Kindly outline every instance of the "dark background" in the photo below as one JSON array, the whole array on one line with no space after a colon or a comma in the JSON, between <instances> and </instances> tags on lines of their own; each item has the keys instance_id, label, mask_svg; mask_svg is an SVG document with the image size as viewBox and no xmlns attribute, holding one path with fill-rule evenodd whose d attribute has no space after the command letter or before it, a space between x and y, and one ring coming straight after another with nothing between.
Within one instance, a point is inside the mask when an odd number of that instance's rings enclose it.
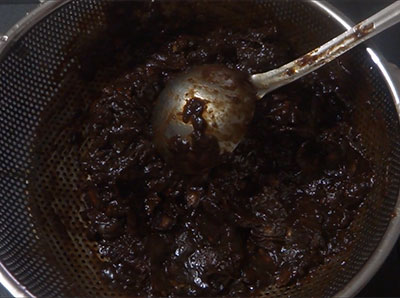
<instances>
[{"instance_id":1,"label":"dark background","mask_svg":"<svg viewBox=\"0 0 400 298\"><path fill-rule=\"evenodd\" d=\"M378 272L365 288L360 292L359 297L400 297L400 249L398 244L393 250L384 264ZM392 0L328 0L335 6L351 19L355 22L363 20L389 4L395 2ZM36 7L39 1L31 0L0 0L0 35L5 34L7 30L26 14L29 11ZM387 60L400 66L400 23L377 36L373 38L373 42ZM0 285L0 297L10 297L9 293ZM53 2L59 0L49 0ZM296 0L299 1L308 1L306 0Z\"/></svg>"}]
</instances>

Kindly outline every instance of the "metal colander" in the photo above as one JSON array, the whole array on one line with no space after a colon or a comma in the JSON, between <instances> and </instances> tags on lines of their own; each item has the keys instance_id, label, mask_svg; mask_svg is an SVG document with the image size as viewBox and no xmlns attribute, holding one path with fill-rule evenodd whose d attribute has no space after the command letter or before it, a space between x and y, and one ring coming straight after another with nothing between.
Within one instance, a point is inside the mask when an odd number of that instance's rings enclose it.
<instances>
[{"instance_id":1,"label":"metal colander","mask_svg":"<svg viewBox=\"0 0 400 298\"><path fill-rule=\"evenodd\" d=\"M83 208L78 192L81 176L78 157L88 144L77 147L69 141L74 129L69 129L76 119L76 114L89 90L100 89L111 69L99 71L90 83L83 82L74 70L78 63L75 55L89 44L101 40L108 25L105 14L111 2L90 0L72 1L48 2L33 12L11 30L7 40L0 42L0 210L0 280L15 295L52 296L116 296L122 294L102 281L100 273L103 260L97 253L97 244L87 241L85 223L80 214ZM359 104L355 116L355 127L364 137L365 152L372 160L377 179L373 190L352 225L355 237L354 245L305 278L301 285L266 289L265 294L275 297L290 296L350 296L356 294L375 272L391 249L400 230L398 197L400 186L400 131L397 104L398 98L396 86L380 60L372 50L359 47L346 56L360 67L354 80L354 97L359 98ZM256 12L254 16L273 17L293 26L285 34L299 37L297 52L303 53L341 32L346 23L333 8L324 2L292 1L280 0L248 2L241 8ZM334 63L327 67L335 67Z\"/></svg>"}]
</instances>

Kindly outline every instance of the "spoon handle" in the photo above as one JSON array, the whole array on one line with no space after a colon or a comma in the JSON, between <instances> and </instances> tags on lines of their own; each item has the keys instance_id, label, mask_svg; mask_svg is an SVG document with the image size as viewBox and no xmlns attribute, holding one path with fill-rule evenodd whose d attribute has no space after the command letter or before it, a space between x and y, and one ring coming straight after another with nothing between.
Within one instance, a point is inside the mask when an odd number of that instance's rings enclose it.
<instances>
[{"instance_id":1,"label":"spoon handle","mask_svg":"<svg viewBox=\"0 0 400 298\"><path fill-rule=\"evenodd\" d=\"M356 25L348 30L319 47L311 51L299 58L278 68L265 73L255 74L250 77L250 80L257 89L257 94L258 98L262 98L265 94L294 81L317 69L330 62L341 55L364 41L369 39L377 34L394 25L400 21L400 1L397 1L365 20Z\"/></svg>"}]
</instances>

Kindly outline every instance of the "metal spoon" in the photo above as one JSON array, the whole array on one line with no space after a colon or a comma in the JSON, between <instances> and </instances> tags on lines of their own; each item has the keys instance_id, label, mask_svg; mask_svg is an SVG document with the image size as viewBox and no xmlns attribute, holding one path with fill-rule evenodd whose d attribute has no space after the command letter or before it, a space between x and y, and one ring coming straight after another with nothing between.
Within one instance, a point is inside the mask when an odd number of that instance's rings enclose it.
<instances>
[{"instance_id":1,"label":"metal spoon","mask_svg":"<svg viewBox=\"0 0 400 298\"><path fill-rule=\"evenodd\" d=\"M205 134L216 138L218 142L220 153L232 152L240 142L246 133L248 125L253 117L256 100L261 98L268 93L278 88L294 81L323 66L359 44L388 28L400 21L400 1L397 1L379 12L326 43L301 57L279 68L264 73L254 74L247 78L241 73L230 69L222 65L208 65L196 66L171 80L158 97L153 113L152 123L154 131L154 141L161 154L167 159L171 158L171 139L178 137L185 142L190 143L193 130L192 123L183 121L183 111L186 105L190 100L194 99L203 101L205 107L202 113L202 118L207 122Z\"/></svg>"}]
</instances>

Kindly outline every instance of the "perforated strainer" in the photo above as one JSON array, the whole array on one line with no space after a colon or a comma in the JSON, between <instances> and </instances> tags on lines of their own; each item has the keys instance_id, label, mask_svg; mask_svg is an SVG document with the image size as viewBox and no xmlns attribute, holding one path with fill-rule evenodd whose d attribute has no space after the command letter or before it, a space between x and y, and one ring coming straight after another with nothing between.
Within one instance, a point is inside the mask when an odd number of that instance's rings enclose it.
<instances>
[{"instance_id":1,"label":"perforated strainer","mask_svg":"<svg viewBox=\"0 0 400 298\"><path fill-rule=\"evenodd\" d=\"M107 1L83 0L79 1L52 1L42 5L14 27L0 43L0 220L0 280L14 296L114 296L120 294L102 281L100 275L102 261L97 253L97 244L87 241L85 222L79 215L83 208L78 192L80 175L78 157L85 148L85 143L78 148L69 142L72 130L67 129L74 120L84 97L88 95L88 90L99 89L106 82L101 71L90 83L84 82L72 71L78 64L74 57L88 44L101 40L108 25L105 13L109 5ZM353 225L355 241L351 249L328 264L321 267L298 286L266 289L265 295L275 296L353 296L371 278L391 249L398 236L400 228L400 203L398 198L400 186L400 134L398 89L382 61L371 49L359 48L351 52L351 57L362 69L355 85L355 96L361 97L367 90L370 105L360 105L356 112L356 129L363 134L366 152L372 160L377 179L374 188ZM307 36L302 36L300 51L308 50L342 31L348 24L340 14L324 2L288 1L249 1L247 8L268 12L284 22L297 24L289 34L301 36L300 32L308 31Z\"/></svg>"}]
</instances>

